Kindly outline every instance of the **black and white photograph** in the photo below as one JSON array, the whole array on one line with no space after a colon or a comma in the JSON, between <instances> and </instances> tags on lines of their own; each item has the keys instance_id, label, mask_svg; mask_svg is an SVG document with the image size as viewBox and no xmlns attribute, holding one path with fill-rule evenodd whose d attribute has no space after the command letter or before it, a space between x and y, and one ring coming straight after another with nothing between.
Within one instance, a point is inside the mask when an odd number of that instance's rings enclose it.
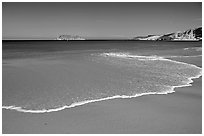
<instances>
[{"instance_id":1,"label":"black and white photograph","mask_svg":"<svg viewBox=\"0 0 204 136\"><path fill-rule=\"evenodd\" d=\"M2 134L202 134L202 1L170 2L147 2L119 1L115 2L89 1L67 2L63 1L29 2L15 2L3 1L2 6Z\"/></svg>"}]
</instances>

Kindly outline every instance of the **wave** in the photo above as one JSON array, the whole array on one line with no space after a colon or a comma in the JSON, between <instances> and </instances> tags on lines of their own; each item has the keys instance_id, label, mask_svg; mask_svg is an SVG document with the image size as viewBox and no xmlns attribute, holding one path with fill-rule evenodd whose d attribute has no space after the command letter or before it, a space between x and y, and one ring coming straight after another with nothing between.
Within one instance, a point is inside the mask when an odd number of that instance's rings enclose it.
<instances>
[{"instance_id":1,"label":"wave","mask_svg":"<svg viewBox=\"0 0 204 136\"><path fill-rule=\"evenodd\" d=\"M51 112L58 111L69 108L73 108L74 107L79 106L90 103L102 101L107 100L119 98L124 98L122 99L131 98L138 97L140 96L154 94L166 94L175 92L173 90L172 88L172 90L164 92L160 93L162 92L151 92L147 93L137 94L133 96L120 95L116 95L111 97L102 98L100 99L90 100L79 102L74 103L68 106L66 104L65 106L53 109L50 109L46 110L48 109L38 110L28 110L21 108L23 107L11 106L2 106L3 109L15 110L20 112L31 113L47 113Z\"/></svg>"},{"instance_id":2,"label":"wave","mask_svg":"<svg viewBox=\"0 0 204 136\"><path fill-rule=\"evenodd\" d=\"M133 55L128 53L124 53L120 52L122 53L103 53L99 55L103 56L107 57L107 56L111 57L126 58L128 59L129 57L129 59L136 58L139 60L160 60L169 61L177 63L189 65L197 68L201 68L197 66L194 66L196 65L186 63L173 60L167 58L171 58L182 57L180 58L185 57L183 58L188 57L202 57L202 55L186 56L159 56L155 55L149 56Z\"/></svg>"},{"instance_id":3,"label":"wave","mask_svg":"<svg viewBox=\"0 0 204 136\"><path fill-rule=\"evenodd\" d=\"M126 58L132 58L130 59L134 58L138 58L140 60L146 59L147 60L160 60L165 58L158 56L155 55L151 56L146 56L132 55L128 53L124 53L120 52L122 53L103 53L99 55L102 56L108 57L107 56L111 57Z\"/></svg>"},{"instance_id":4,"label":"wave","mask_svg":"<svg viewBox=\"0 0 204 136\"><path fill-rule=\"evenodd\" d=\"M194 55L192 56L162 56L165 58L183 58L196 57L202 57L202 55Z\"/></svg>"},{"instance_id":5,"label":"wave","mask_svg":"<svg viewBox=\"0 0 204 136\"><path fill-rule=\"evenodd\" d=\"M170 89L164 92L152 92L137 94L133 96L119 95L114 96L110 97L102 98L100 99L90 100L79 102L74 103L68 106L66 104L65 106L53 109L34 110L29 110L21 108L23 107L19 107L12 105L14 106L2 106L3 109L15 110L20 112L31 113L47 113L51 112L60 111L66 109L75 107L90 103L102 101L106 100L115 99L121 98L122 99L133 98L142 96L147 95L151 95L155 94L164 95L171 93L172 93L176 92L174 90L175 88L191 86L193 85L191 83L194 81L191 79L198 78L202 75L201 74L199 75L198 75L194 77L189 78L189 82L185 85L175 86L169 86Z\"/></svg>"},{"instance_id":6,"label":"wave","mask_svg":"<svg viewBox=\"0 0 204 136\"><path fill-rule=\"evenodd\" d=\"M73 103L71 105L67 105L60 107L51 109L33 110L24 109L23 107L19 107L14 105L8 106L2 106L3 109L15 110L16 111L28 113L46 113L58 111L62 110L79 106L90 103L96 102L113 99L119 99L133 98L142 96L146 95L160 94L164 94L163 95L176 92L173 90L176 88L183 87L192 86L193 80L191 79L200 78L198 77L202 76L202 69L199 67L195 65L182 62L180 62L168 59L163 57L157 56L145 56L131 55L127 53L103 53L99 55L110 57L116 57L130 59L136 58L140 60L161 60L170 61L176 63L184 64L193 67L198 68L200 71L201 72L197 75L190 77L188 77L188 81L184 85L172 86L166 86L167 89L162 92L152 92L137 94L131 96L125 95L117 95L109 97L101 98L99 99L89 100Z\"/></svg>"},{"instance_id":7,"label":"wave","mask_svg":"<svg viewBox=\"0 0 204 136\"><path fill-rule=\"evenodd\" d=\"M202 47L192 47L188 48L184 48L183 50L191 50L202 51Z\"/></svg>"}]
</instances>

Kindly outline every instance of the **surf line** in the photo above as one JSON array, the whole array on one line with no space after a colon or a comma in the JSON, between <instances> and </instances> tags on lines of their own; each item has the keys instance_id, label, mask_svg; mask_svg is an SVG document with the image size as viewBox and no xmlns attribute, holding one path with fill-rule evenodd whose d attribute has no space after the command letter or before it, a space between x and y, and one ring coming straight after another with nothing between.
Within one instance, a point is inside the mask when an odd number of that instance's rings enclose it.
<instances>
[{"instance_id":1,"label":"surf line","mask_svg":"<svg viewBox=\"0 0 204 136\"><path fill-rule=\"evenodd\" d=\"M195 55L193 56L162 56L165 58L184 58L197 57L202 57L202 55Z\"/></svg>"},{"instance_id":2,"label":"surf line","mask_svg":"<svg viewBox=\"0 0 204 136\"><path fill-rule=\"evenodd\" d=\"M66 104L65 106L53 109L49 109L35 110L31 110L23 109L22 107L12 106L2 106L3 109L15 110L20 112L33 113L47 113L51 112L58 111L69 108L73 108L74 107L79 106L90 103L101 101L113 99L120 98L132 98L141 96L145 95L156 94L161 94L174 93L170 91L168 92L163 92L165 93L157 92L151 92L147 93L137 94L133 96L120 95L116 95L111 97L102 98L100 99L90 100L78 102L72 104L68 106Z\"/></svg>"},{"instance_id":3,"label":"surf line","mask_svg":"<svg viewBox=\"0 0 204 136\"><path fill-rule=\"evenodd\" d=\"M137 94L133 96L119 95L114 96L110 97L103 98L99 99L91 100L83 101L74 103L68 106L66 104L65 106L53 109L49 109L35 110L31 110L23 109L22 107L12 106L2 106L3 109L15 110L20 112L31 113L47 113L51 112L60 111L64 109L71 108L78 106L79 106L90 103L102 101L106 100L115 99L121 98L124 99L129 98L133 98L146 95L155 94L164 94L173 93L173 91L174 93L173 88L168 91L164 92L151 92L147 93Z\"/></svg>"},{"instance_id":4,"label":"surf line","mask_svg":"<svg viewBox=\"0 0 204 136\"><path fill-rule=\"evenodd\" d=\"M168 86L166 87L170 88L163 92L150 92L146 93L136 94L132 96L122 95L117 95L109 97L99 99L89 100L78 102L72 103L71 105L67 105L57 108L51 109L33 110L24 109L24 108L13 105L9 106L2 106L2 109L14 110L19 112L30 113L46 113L60 111L66 109L75 107L90 103L96 102L113 99L117 99L122 98L122 99L133 98L142 96L147 95L157 94L161 95L161 94L165 95L170 93L174 93L175 92L174 89L176 88L183 87L192 86L193 80L191 79L195 79L200 77L201 75L202 77L202 69L199 67L195 65L182 62L180 62L164 58L160 57L152 56L139 56L123 54L119 53L120 54L115 54L111 53L113 54L105 54L105 56L123 57L128 58L146 58L152 60L160 60L171 61L177 63L188 65L189 65L196 68L200 69L200 73L197 75L192 77L188 77L188 83L187 81L185 85L172 86Z\"/></svg>"},{"instance_id":5,"label":"surf line","mask_svg":"<svg viewBox=\"0 0 204 136\"><path fill-rule=\"evenodd\" d=\"M157 60L168 61L180 64L182 64L197 68L201 70L203 69L195 65L182 62L169 59L171 57L169 56L155 56L157 55L149 56L144 56L136 55L132 55L128 53L120 53L122 52L116 53L112 53L113 52L109 53L104 53L100 54L100 56L111 57L125 58L129 59L138 58L140 60ZM168 58L165 58L166 57Z\"/></svg>"}]
</instances>

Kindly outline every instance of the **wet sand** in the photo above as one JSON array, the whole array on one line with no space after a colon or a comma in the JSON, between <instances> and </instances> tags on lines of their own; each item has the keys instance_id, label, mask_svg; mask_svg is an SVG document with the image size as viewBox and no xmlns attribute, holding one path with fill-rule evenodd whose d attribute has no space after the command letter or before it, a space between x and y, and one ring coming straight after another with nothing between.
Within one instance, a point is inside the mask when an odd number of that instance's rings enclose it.
<instances>
[{"instance_id":1,"label":"wet sand","mask_svg":"<svg viewBox=\"0 0 204 136\"><path fill-rule=\"evenodd\" d=\"M121 133L152 134L172 134L176 133L193 134L198 134L202 133L202 77L198 79L194 79L193 86L190 87L176 88L174 93L166 95L151 95L128 99L115 99L91 103L76 107L56 112L39 114L23 113L15 111L2 109L2 131L4 134L21 133L51 133L81 133L110 134L112 133L117 134ZM188 62L201 67L201 58L186 58Z\"/></svg>"}]
</instances>

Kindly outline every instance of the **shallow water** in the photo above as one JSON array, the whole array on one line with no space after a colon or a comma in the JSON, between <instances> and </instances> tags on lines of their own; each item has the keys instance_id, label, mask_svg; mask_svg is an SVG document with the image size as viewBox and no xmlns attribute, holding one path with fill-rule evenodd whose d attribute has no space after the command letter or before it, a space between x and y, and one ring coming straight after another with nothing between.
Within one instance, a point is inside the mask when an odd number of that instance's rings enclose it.
<instances>
[{"instance_id":1,"label":"shallow water","mask_svg":"<svg viewBox=\"0 0 204 136\"><path fill-rule=\"evenodd\" d=\"M91 102L116 98L128 98L151 94L165 94L174 92L172 88L177 87L187 86L192 82L191 78L198 78L201 74L201 68L190 64L170 60L164 57L166 56L170 57L172 56L177 57L201 55L202 51L195 48L201 48L201 44L198 42L192 42L191 44L184 42L177 43L153 42L123 42L93 42L95 43L86 42L74 43L69 46L65 43L59 42L59 48L55 48L58 46L58 42L40 42L36 44L36 42L9 43L3 44L3 64L2 73L3 77L2 82L3 83L2 96L3 108L12 109L23 112L40 113L56 111L81 105ZM44 44L44 47L39 46Z\"/></svg>"}]
</instances>

